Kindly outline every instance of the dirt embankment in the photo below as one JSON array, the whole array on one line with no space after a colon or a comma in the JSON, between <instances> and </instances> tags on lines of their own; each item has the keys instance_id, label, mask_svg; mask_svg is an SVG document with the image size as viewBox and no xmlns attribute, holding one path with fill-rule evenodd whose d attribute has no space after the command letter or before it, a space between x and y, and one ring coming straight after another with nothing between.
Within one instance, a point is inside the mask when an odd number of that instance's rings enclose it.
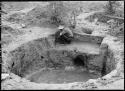
<instances>
[{"instance_id":1,"label":"dirt embankment","mask_svg":"<svg viewBox=\"0 0 125 91\"><path fill-rule=\"evenodd\" d=\"M106 89L108 85L109 87L111 84L112 88L115 88L115 82L118 82L121 84L122 84L123 80L120 75L121 75L121 71L123 74L123 64L121 67L121 65L123 61L119 61L121 56L115 54L120 52L122 52L121 51L123 47L120 47L118 43L113 42L112 38L110 36L109 40L108 37L105 39L104 39L102 43L104 43L104 40L106 40L108 41L106 42L109 46L109 51L111 48L110 55L109 53L110 60L107 62L109 63L107 70L108 68L108 72L112 71L112 72L105 76L106 80L104 81L101 79L99 79L91 81L91 80L85 83L75 83L67 84L69 86L65 86L67 85L65 84L61 84L55 87L53 85L53 88L48 88L51 89L63 89L64 86L66 90L67 89L89 89L93 88L100 89ZM19 69L16 69L15 72L19 73L19 72L23 71L21 72L28 74L30 72L32 67L36 70L32 70L33 71L38 70L40 66L44 65L41 61L41 55L43 54L44 55L44 53L46 57L46 53L42 51L44 50L42 49L47 49L54 46L52 45L54 45L52 40L50 40L43 38L44 39L35 40L35 42L29 42L28 45L24 44L16 50L15 49L15 54L12 55L14 56L18 59L14 59L12 60L17 60L19 61L15 61L15 63L10 66L14 65L12 66L17 67L19 67ZM47 83L45 87L39 86L42 84L31 83L33 82L28 82L28 81L18 77L17 77L12 80L8 80L3 84L3 90L5 85L6 89L37 89L35 88L42 89L47 89L47 87L53 84L48 85L48 84ZM54 52L53 54L52 49L52 53L50 54L55 55L55 58L53 59L58 65L58 58L60 59L58 56L56 59L56 55L57 54L60 56L62 56L62 54L66 56L67 54L67 52L61 52L61 55L59 55L60 54L59 50L57 53ZM35 66L30 67L24 65L20 65L20 62L22 64L27 63L32 64L31 62L32 60L33 64L38 63L38 65L33 65ZM30 70L29 72L25 72L27 71L24 69L20 69L20 67L28 67ZM116 48L116 44L118 48L116 49L122 48L119 51L115 50ZM12 83L11 86L6 84L10 82ZM51 66L53 67L52 63L51 62L49 66ZM16 64L19 64L18 66L13 66ZM69 64L73 64L69 62L69 57L68 59ZM20 59L22 59L25 61L20 61ZM25 60L30 60L30 62L29 62ZM109 67L111 67L110 71L109 71ZM24 84L28 84L30 85L25 85L24 87ZM35 60L40 60L38 61L33 61ZM112 76L118 76L116 77L112 78L114 77ZM42 59L43 58L45 58L43 55ZM119 56L118 58L115 56ZM117 69L116 71L113 69ZM48 40L49 42L45 41ZM39 46L42 45L42 47ZM100 85L104 84L103 85L103 86ZM111 44L113 43L114 45ZM113 52L113 57L112 55ZM63 56L62 58L64 59ZM41 65L40 62L42 63ZM118 63L117 65L115 64ZM51 37L50 39L52 39ZM120 80L121 80L120 82L119 81ZM44 83L43 85L45 85ZM113 48L115 49L112 49ZM19 52L16 52L17 51ZM30 54L32 55L29 55ZM31 58L33 59L30 59ZM13 79L13 76L12 77Z\"/></svg>"},{"instance_id":2,"label":"dirt embankment","mask_svg":"<svg viewBox=\"0 0 125 91\"><path fill-rule=\"evenodd\" d=\"M106 36L103 41L102 43L104 43L108 44L109 48L108 47L109 53L107 67L108 74L102 78L106 78L104 79L98 78L100 79L91 79L88 81L84 83L85 82L77 82L65 84L42 84L44 83L39 84L31 82L25 79L15 75L11 73L10 78L12 79L8 79L2 82L2 89L43 89L124 89L124 56L123 58L124 50L123 52L124 46L119 41L115 40L115 38ZM47 29L35 28L34 29L30 28L29 31L31 30L32 31L31 33L27 32L27 34L18 39L23 41L19 42L19 41L14 42L7 47L6 49L10 51L15 50L15 52L11 54L16 57L12 60L18 60L14 63L10 60L11 61L7 60L9 62L11 62L5 66L9 67L13 66L14 70L18 75L22 75L23 76L25 72L27 74L31 72L32 71L38 70L40 66L45 66L44 64L45 62L47 62L46 57L48 57L47 55L47 51L46 53L42 50L49 48L49 47L53 47L53 43L49 42L47 43L44 38L44 41L40 40L35 41L34 43L30 42L29 41L40 38L43 36L43 31L40 30L46 30ZM57 64L56 65L59 63L62 64L57 60L61 58L60 57L56 57L56 55L63 56L62 58L68 54L69 52L60 51L56 51L56 52L54 55L55 50L51 50L52 54L51 52L50 54L55 56L53 59ZM68 59L68 64L67 62L66 65L69 64L71 65L73 63L70 61L69 60L72 58L66 57L65 61L67 61ZM52 62L47 66L54 66ZM46 35L51 34L48 32L46 33L44 33L46 37ZM31 70L26 71L24 68L27 68ZM27 42L29 42L27 45L23 44ZM34 32L33 29L34 30L39 30L39 31ZM23 65L25 62L27 65ZM33 35L31 36L29 38L29 35ZM39 42L41 41L45 43L43 43ZM39 46L41 45L45 47L43 47ZM38 65L33 65L36 63ZM44 58L44 63L43 62L42 58L43 60ZM21 71L23 74L20 74ZM27 66L29 64L31 65L29 66ZM24 60L19 60L21 59L23 59ZM25 67L22 69L20 68ZM14 69L16 68L18 68L18 69ZM64 63L66 62L61 62ZM50 28L49 30L51 30ZM94 61L93 63L95 63ZM46 45L43 45L44 44ZM19 49L16 49L17 48ZM17 51L19 52L16 52ZM39 61L36 61L37 60Z\"/></svg>"},{"instance_id":3,"label":"dirt embankment","mask_svg":"<svg viewBox=\"0 0 125 91\"><path fill-rule=\"evenodd\" d=\"M24 74L28 74L28 72L32 72L41 68L47 67L46 66L51 68L52 67L63 67L69 65L73 65L73 58L75 57L74 55L81 53L84 55L85 53L90 58L91 62L94 57L99 55L99 46L95 44L95 46L93 46L93 49L92 48L92 46L89 46L93 43L83 43L86 50L80 51L77 47L80 47L76 45L70 45L62 46L58 47L60 46L55 47L54 40L54 38L50 37L38 39L27 43L22 45L14 50L10 52L12 59L11 57L10 65L11 71L21 76L24 76ZM75 47L80 52L76 53L74 51ZM89 52L90 48L92 49L93 51L94 52ZM93 50L94 48L98 49L97 50ZM90 62L92 65L93 61L92 63ZM89 67L92 68L91 66ZM96 66L95 68L97 69ZM89 48L87 48L88 46ZM99 61L98 59L97 61ZM47 65L46 63L47 61ZM96 62L96 59L95 60Z\"/></svg>"}]
</instances>

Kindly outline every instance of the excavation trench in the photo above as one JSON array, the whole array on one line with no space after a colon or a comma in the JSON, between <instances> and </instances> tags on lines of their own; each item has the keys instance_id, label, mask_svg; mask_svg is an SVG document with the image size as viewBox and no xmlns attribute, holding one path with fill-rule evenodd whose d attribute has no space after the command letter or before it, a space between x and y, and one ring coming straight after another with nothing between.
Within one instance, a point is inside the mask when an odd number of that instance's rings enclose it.
<instances>
[{"instance_id":1,"label":"excavation trench","mask_svg":"<svg viewBox=\"0 0 125 91\"><path fill-rule=\"evenodd\" d=\"M56 47L54 43L54 39L52 36L48 36L50 37L34 40L23 45L13 51L10 52L11 56L11 61L9 61L9 65L8 67L12 73L13 73L29 80L32 82L41 83L63 83L80 82L84 82L90 79L94 79L99 77L101 76L101 72L103 60L100 60L101 56L99 52L100 45L98 44L91 43L85 42L81 44L82 45L81 48L79 49L81 42L77 42L77 43L74 42L70 45L56 45ZM84 48L83 50L82 47ZM82 52L81 50L80 49L82 49ZM77 52L76 50L77 48Z\"/></svg>"}]
</instances>

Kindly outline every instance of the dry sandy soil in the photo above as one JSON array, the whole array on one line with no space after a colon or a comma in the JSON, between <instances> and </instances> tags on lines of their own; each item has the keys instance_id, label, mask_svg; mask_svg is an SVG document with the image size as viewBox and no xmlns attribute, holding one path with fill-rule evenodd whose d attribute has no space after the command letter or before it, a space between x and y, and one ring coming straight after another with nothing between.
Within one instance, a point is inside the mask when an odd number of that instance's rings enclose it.
<instances>
[{"instance_id":1,"label":"dry sandy soil","mask_svg":"<svg viewBox=\"0 0 125 91\"><path fill-rule=\"evenodd\" d=\"M5 51L9 52L15 49L23 44L33 40L48 36L49 35L54 33L58 30L55 28L47 28L40 26L42 27L35 26L37 27L33 27L21 28L23 27L19 24L14 23L14 24L11 23L6 21L2 21L2 24L7 25L13 28L14 29L19 29L23 31L25 31L25 33L16 37L12 42L7 45L3 47L2 48L2 52ZM4 88L4 90L7 85L7 88L5 89L16 89L16 85L17 87L17 89L36 89L37 86L37 89L65 89L87 89L90 87L80 87L83 86L83 83L76 82L76 83L65 84L65 83L60 85L58 84L49 84L51 85L43 84L38 84L27 82L27 80L18 80L21 78L17 77L17 79L10 81L5 84L2 84L2 88ZM105 35L105 32L100 33L100 31L102 31L107 28L107 26L101 25L95 25L95 23L89 23L89 22L84 20L86 17L92 14L93 14L93 12L91 13L84 13L78 16L78 18L82 20L81 22L82 22L84 26L87 27L88 27L94 30L93 35ZM98 89L124 89L124 80L122 77L121 79L119 78L121 80L116 80L115 82L111 82L111 84L109 80L109 84L105 85L100 85L100 83L96 80L90 80L87 82L94 83L94 86L98 87ZM79 50L82 49L87 51L94 50L90 52L98 52L98 46L94 46L96 47L92 49L92 48L89 43L88 45L87 43L83 45L82 43L77 44L73 43L72 45L68 45L65 47L69 48L73 48L70 46L77 47ZM11 12L7 15L14 13L21 12L26 13L30 11L30 10L35 7L30 7L32 8L28 8L18 11ZM115 47L119 45L117 43L116 46L114 46L112 45L114 42L111 44L111 42L106 40L109 40L105 38L106 42L113 46L112 49L114 52L118 52L117 51ZM6 58L6 54L3 53L2 55L3 59ZM12 87L6 84L7 84L11 83L13 84ZM51 73L48 73L48 77L49 75ZM56 78L54 78L55 80L56 82ZM63 48L62 46L60 49ZM39 78L42 80L44 79ZM116 79L115 77L113 80ZM111 38L110 40L112 41ZM87 49L84 48L86 47ZM122 50L123 46L121 49ZM91 85L90 88L91 90ZM113 74L115 74L114 72ZM64 73L63 75L65 75ZM109 77L108 75L107 77ZM61 73L60 74L61 76ZM86 84L87 86L87 83Z\"/></svg>"}]
</instances>

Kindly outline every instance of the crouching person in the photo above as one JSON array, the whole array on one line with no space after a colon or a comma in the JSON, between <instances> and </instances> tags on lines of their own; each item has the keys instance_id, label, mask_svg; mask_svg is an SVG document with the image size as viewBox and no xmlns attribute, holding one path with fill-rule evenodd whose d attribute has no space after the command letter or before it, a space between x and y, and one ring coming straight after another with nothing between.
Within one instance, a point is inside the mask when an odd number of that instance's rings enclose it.
<instances>
[{"instance_id":1,"label":"crouching person","mask_svg":"<svg viewBox=\"0 0 125 91\"><path fill-rule=\"evenodd\" d=\"M72 30L68 29L70 28L66 28L63 26L59 26L58 30L60 30L56 32L55 37L55 45L56 43L65 44L70 44L73 38L73 35Z\"/></svg>"}]
</instances>

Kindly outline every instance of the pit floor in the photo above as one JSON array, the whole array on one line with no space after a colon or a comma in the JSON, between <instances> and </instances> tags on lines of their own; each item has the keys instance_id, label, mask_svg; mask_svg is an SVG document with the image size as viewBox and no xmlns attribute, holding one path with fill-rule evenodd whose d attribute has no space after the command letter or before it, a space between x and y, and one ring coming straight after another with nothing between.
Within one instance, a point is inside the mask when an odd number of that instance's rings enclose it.
<instances>
[{"instance_id":1,"label":"pit floor","mask_svg":"<svg viewBox=\"0 0 125 91\"><path fill-rule=\"evenodd\" d=\"M65 83L80 82L85 82L90 79L95 79L99 77L100 76L96 74L88 73L88 72L84 70L85 71L82 71L78 70L80 71L76 70L78 71L74 70L69 70L71 71L65 70L43 70L45 71L40 71L35 73L35 74L28 76L26 79L30 80L31 82L42 83L54 84L59 83L57 84Z\"/></svg>"},{"instance_id":2,"label":"pit floor","mask_svg":"<svg viewBox=\"0 0 125 91\"><path fill-rule=\"evenodd\" d=\"M76 49L80 52L92 54L99 54L99 49L100 45L98 44L87 42L78 42L80 41L76 42L78 41L74 41L70 44L68 44L62 45L64 44L59 44L55 47L59 50L62 50L67 49L68 50L72 50Z\"/></svg>"},{"instance_id":3,"label":"pit floor","mask_svg":"<svg viewBox=\"0 0 125 91\"><path fill-rule=\"evenodd\" d=\"M30 80L31 82L42 83L52 83L52 84L56 83L54 84L59 83L65 83L80 82L85 82L90 79L95 79L99 77L100 76L92 73L88 73L87 71L82 71L78 69L76 70L70 70L70 71L59 69L60 70L55 69L57 70L44 70L43 72L43 70L36 72L34 72L34 73L27 76L26 79ZM64 44L66 45L61 44L57 44L55 48L58 50L72 50L76 49L80 52L94 54L99 54L99 47L100 45L92 43L84 42L77 42L75 41L74 43L74 41L70 44Z\"/></svg>"}]
</instances>

